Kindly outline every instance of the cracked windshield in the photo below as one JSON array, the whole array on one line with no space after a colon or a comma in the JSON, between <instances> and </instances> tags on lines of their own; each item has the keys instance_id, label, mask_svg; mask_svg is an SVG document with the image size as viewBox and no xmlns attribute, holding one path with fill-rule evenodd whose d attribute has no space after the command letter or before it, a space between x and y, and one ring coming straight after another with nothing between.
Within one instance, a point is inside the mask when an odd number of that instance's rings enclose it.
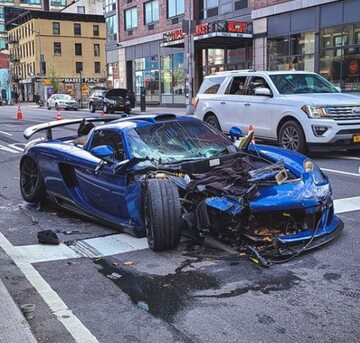
<instances>
[{"instance_id":1,"label":"cracked windshield","mask_svg":"<svg viewBox=\"0 0 360 343\"><path fill-rule=\"evenodd\" d=\"M127 134L131 154L135 157L142 158L154 158L164 163L179 162L184 160L201 159L209 158L222 152L231 144L227 139L214 131L210 128L202 124L195 121L190 121L186 122L169 122L132 129Z\"/></svg>"}]
</instances>

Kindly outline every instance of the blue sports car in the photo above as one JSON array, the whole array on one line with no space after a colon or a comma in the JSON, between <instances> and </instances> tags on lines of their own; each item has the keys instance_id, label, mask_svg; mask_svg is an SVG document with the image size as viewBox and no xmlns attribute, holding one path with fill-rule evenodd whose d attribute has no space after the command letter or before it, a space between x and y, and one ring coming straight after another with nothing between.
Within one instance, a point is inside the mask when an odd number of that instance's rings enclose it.
<instances>
[{"instance_id":1,"label":"blue sports car","mask_svg":"<svg viewBox=\"0 0 360 343\"><path fill-rule=\"evenodd\" d=\"M252 132L243 138L239 129L233 128L228 137L202 121L187 116L177 117L171 114L128 116L118 119L104 117L55 121L30 127L23 132L26 140L39 131L46 131L46 136L28 142L20 162L20 187L23 198L32 203L50 199L63 208L92 218L139 237L146 236L151 250L160 251L175 248L179 243L181 233L186 233L198 241L205 242L209 238L229 247L234 252L251 254L262 261L273 258L297 256L301 252L329 241L343 229L343 223L334 213L332 192L329 180L312 160L298 153L273 146L251 144ZM53 138L53 128L77 124L77 136Z\"/></svg>"}]
</instances>

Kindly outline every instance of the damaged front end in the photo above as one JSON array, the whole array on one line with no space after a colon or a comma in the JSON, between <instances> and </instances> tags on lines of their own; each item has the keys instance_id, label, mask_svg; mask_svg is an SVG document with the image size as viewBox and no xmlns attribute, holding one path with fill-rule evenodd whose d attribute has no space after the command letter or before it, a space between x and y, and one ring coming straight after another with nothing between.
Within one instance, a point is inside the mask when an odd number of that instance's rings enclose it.
<instances>
[{"instance_id":1,"label":"damaged front end","mask_svg":"<svg viewBox=\"0 0 360 343\"><path fill-rule=\"evenodd\" d=\"M273 163L266 162L262 159L243 155L228 162L224 161L205 172L195 163L182 165L181 174L160 174L173 180L177 184L182 204L182 219L191 235L200 242L206 242L209 237L222 242L226 247L225 251L250 256L263 265L268 266L270 261L281 261L298 255L304 251L326 243L336 236L343 228L343 224L334 213L331 187L328 180L315 164L306 165L301 175L297 175L285 167L283 162Z\"/></svg>"}]
</instances>

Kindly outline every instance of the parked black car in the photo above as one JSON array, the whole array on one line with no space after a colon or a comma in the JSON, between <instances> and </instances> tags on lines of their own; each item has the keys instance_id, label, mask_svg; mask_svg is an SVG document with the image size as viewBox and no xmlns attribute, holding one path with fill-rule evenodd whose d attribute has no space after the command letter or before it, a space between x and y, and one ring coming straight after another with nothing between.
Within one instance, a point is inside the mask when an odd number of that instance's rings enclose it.
<instances>
[{"instance_id":1,"label":"parked black car","mask_svg":"<svg viewBox=\"0 0 360 343\"><path fill-rule=\"evenodd\" d=\"M131 109L135 107L135 97L134 93L122 88L116 88L112 89L98 89L93 92L90 97L89 102L89 109L92 114L97 110L102 110L106 113L113 113L116 111L122 111L126 113L130 113Z\"/></svg>"}]
</instances>

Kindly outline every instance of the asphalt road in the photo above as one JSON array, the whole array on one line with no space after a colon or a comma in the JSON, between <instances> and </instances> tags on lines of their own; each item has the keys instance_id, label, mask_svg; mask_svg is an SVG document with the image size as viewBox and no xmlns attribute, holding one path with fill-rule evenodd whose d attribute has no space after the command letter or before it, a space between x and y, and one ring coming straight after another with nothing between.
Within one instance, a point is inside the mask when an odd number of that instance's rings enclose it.
<instances>
[{"instance_id":1,"label":"asphalt road","mask_svg":"<svg viewBox=\"0 0 360 343\"><path fill-rule=\"evenodd\" d=\"M360 232L360 155L346 153L324 154L313 157L331 180L336 201L352 197L354 206L349 210L343 209L339 215L345 224L345 230L337 240L321 248L303 255L287 263L264 269L245 259L235 261L212 257L199 247L189 258L187 242L183 241L177 250L163 253L155 253L146 248L144 240L129 241L126 245L116 231L68 214L52 207L40 208L27 205L22 199L19 190L19 177L18 164L25 141L22 135L24 128L35 124L55 119L56 112L29 105L22 108L24 120L16 120L17 106L0 106L0 276L17 304L32 303L36 305L35 319L28 321L39 342L229 342L360 342L359 315L360 289ZM70 246L63 250L58 246L44 248L37 243L37 232L46 229L56 230L60 238ZM89 114L83 111L73 112L61 111L64 118L82 117ZM75 133L74 129L59 129L60 134ZM78 254L81 247L84 258Z\"/></svg>"}]
</instances>

